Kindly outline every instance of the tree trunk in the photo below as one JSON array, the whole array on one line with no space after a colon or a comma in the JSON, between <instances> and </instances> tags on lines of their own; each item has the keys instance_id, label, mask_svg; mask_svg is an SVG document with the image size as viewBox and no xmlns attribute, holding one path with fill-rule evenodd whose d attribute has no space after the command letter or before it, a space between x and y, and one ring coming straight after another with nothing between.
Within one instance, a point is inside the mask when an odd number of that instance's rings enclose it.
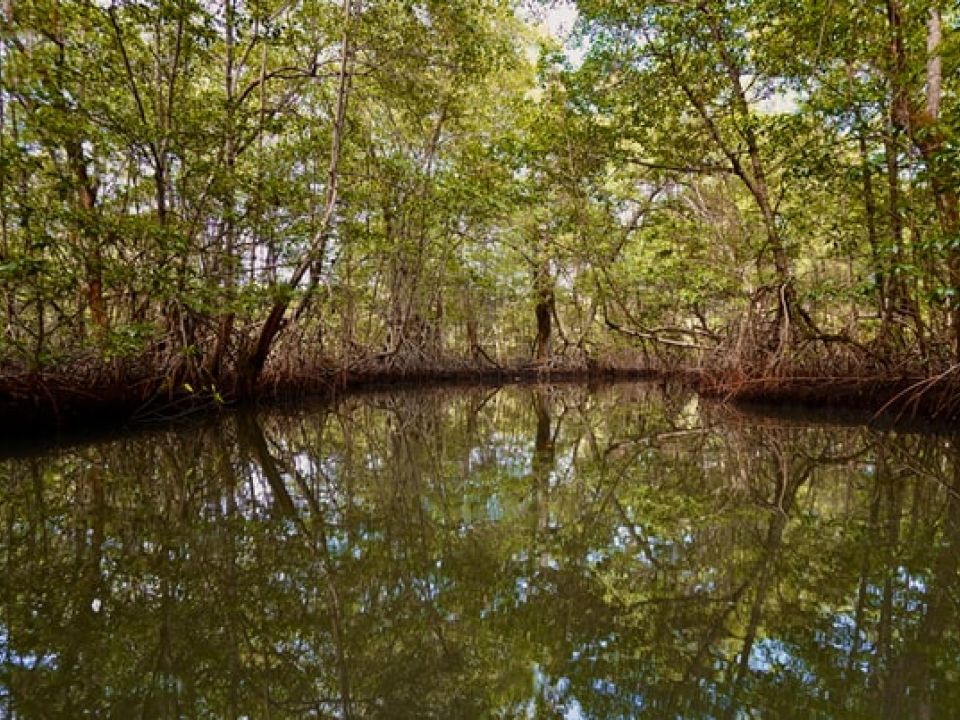
<instances>
[{"instance_id":1,"label":"tree trunk","mask_svg":"<svg viewBox=\"0 0 960 720\"><path fill-rule=\"evenodd\" d=\"M889 226L889 235L893 256L893 265L887 264L885 296L886 300L881 323L883 335L887 335L892 331L894 314L903 308L902 283L898 275L897 265L902 261L904 238L901 204L900 171L897 146L897 135L893 127L884 138L884 153L886 166L888 222Z\"/></svg>"},{"instance_id":2,"label":"tree trunk","mask_svg":"<svg viewBox=\"0 0 960 720\"><path fill-rule=\"evenodd\" d=\"M877 206L873 184L873 174L870 164L866 122L863 117L861 109L857 104L855 113L859 156L861 168L861 179L868 244L870 248L876 289L878 314L881 319L881 339L885 339L886 333L885 317L887 298L887 289L886 285L888 277L881 248L877 225ZM848 69L848 74L852 77L852 69Z\"/></svg>"},{"instance_id":3,"label":"tree trunk","mask_svg":"<svg viewBox=\"0 0 960 720\"><path fill-rule=\"evenodd\" d=\"M96 222L97 189L95 181L90 176L82 142L74 138L69 138L63 143L69 166L77 185L77 200L81 225L80 232L87 246L85 250L86 298L97 331L102 341L108 328L107 314L103 296L102 265L102 252L99 234L95 226ZM70 111L63 98L67 92L60 86L57 93L61 96L55 102L58 110L66 116ZM67 69L62 43L58 62L57 78L62 78ZM63 29L56 14L54 31L59 38L59 42L63 43Z\"/></svg>"},{"instance_id":4,"label":"tree trunk","mask_svg":"<svg viewBox=\"0 0 960 720\"><path fill-rule=\"evenodd\" d=\"M542 258L536 270L535 283L536 300L535 311L537 330L534 346L534 360L537 365L544 365L549 362L552 350L552 318L554 313L555 303L554 289L548 260Z\"/></svg>"},{"instance_id":5,"label":"tree trunk","mask_svg":"<svg viewBox=\"0 0 960 720\"><path fill-rule=\"evenodd\" d=\"M235 297L235 254L236 250L235 197L233 186L237 153L235 133L234 102L236 80L235 75L235 9L234 0L225 0L225 58L224 79L225 103L224 164L226 168L228 188L223 205L223 259L219 262L227 312L220 315L215 345L205 368L208 375L215 380L219 379L222 370L223 362L233 331L235 315L232 308Z\"/></svg>"},{"instance_id":6,"label":"tree trunk","mask_svg":"<svg viewBox=\"0 0 960 720\"><path fill-rule=\"evenodd\" d=\"M85 263L87 289L86 296L91 315L99 333L102 337L108 329L107 311L103 295L102 266L102 254L99 234L95 228L96 214L96 186L89 174L86 159L83 155L82 145L78 142L70 141L66 143L67 157L77 183L78 204L82 226L81 233L87 245Z\"/></svg>"},{"instance_id":7,"label":"tree trunk","mask_svg":"<svg viewBox=\"0 0 960 720\"><path fill-rule=\"evenodd\" d=\"M290 304L292 296L310 268L323 260L338 197L339 167L351 81L354 47L352 28L354 0L343 0L342 8L344 27L342 39L342 52L338 80L338 89L331 141L330 157L322 216L310 246L301 258L286 285L287 292L280 293L280 299L276 300L262 326L252 349L246 356L239 369L235 391L242 396L252 395L277 336L284 324L284 316Z\"/></svg>"},{"instance_id":8,"label":"tree trunk","mask_svg":"<svg viewBox=\"0 0 960 720\"><path fill-rule=\"evenodd\" d=\"M924 106L920 108L907 85L909 66L903 34L903 10L898 0L887 0L887 16L891 33L890 49L894 62L891 84L892 88L891 118L894 125L908 136L922 157L930 176L930 184L937 208L941 233L946 238L955 238L960 231L960 199L957 188L960 173L950 159L943 155L948 140L940 124L940 109L942 90L942 61L940 56L942 41L942 21L939 6L935 3L928 9ZM951 329L954 361L960 363L960 249L951 247L947 255L947 282L953 293L949 296L947 315Z\"/></svg>"},{"instance_id":9,"label":"tree trunk","mask_svg":"<svg viewBox=\"0 0 960 720\"><path fill-rule=\"evenodd\" d=\"M725 143L719 131L702 102L697 109L705 120L709 119L708 129L727 157L735 174L741 178L755 200L763 221L778 283L782 287L790 302L785 310L789 313L793 308L792 274L786 246L777 221L777 214L771 201L766 166L761 151L759 139L750 119L751 112L743 82L744 71L729 50L722 25L711 12L706 11L707 19L730 84L733 106L742 124L740 132L746 142L750 166L749 173L739 160L739 153Z\"/></svg>"}]
</instances>

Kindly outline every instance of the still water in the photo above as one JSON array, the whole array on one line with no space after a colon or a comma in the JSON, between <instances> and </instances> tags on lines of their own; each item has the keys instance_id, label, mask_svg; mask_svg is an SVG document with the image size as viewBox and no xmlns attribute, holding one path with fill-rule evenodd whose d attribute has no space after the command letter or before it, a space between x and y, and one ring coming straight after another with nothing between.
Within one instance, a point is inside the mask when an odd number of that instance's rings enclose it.
<instances>
[{"instance_id":1,"label":"still water","mask_svg":"<svg viewBox=\"0 0 960 720\"><path fill-rule=\"evenodd\" d=\"M960 455L951 437L757 418L698 401L697 396L637 384L591 390L578 386L430 391L350 397L333 407L274 410L0 461L0 718L635 718L947 718L960 716Z\"/></svg>"}]
</instances>

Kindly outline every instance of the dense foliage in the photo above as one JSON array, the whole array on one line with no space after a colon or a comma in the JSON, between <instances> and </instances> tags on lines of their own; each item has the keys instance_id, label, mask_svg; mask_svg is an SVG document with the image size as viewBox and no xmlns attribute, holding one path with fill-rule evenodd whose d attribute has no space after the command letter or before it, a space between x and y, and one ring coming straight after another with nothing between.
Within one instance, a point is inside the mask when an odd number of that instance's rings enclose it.
<instances>
[{"instance_id":1,"label":"dense foliage","mask_svg":"<svg viewBox=\"0 0 960 720\"><path fill-rule=\"evenodd\" d=\"M86 372L91 379L137 375L166 387L254 388L260 376L295 377L329 370L411 372L447 367L484 367L530 359L539 366L608 364L629 347L636 363L677 360L743 375L903 369L939 373L960 356L960 134L958 12L956 4L909 0L879 2L748 0L670 1L580 0L576 33L560 42L535 29L537 8L517 8L511 0L228 0L206 4L189 0L6 0L0 54L0 281L4 318L0 355L4 375Z\"/></svg>"}]
</instances>

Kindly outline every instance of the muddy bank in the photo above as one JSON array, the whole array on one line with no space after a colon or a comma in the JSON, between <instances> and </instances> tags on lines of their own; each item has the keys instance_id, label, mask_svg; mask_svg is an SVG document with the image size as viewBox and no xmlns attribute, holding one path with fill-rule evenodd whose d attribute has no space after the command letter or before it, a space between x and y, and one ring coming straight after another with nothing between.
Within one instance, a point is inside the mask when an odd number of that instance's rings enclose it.
<instances>
[{"instance_id":1,"label":"muddy bank","mask_svg":"<svg viewBox=\"0 0 960 720\"><path fill-rule=\"evenodd\" d=\"M600 382L620 380L657 380L681 383L712 399L755 407L760 412L793 406L830 411L853 410L884 418L884 423L915 420L950 422L960 418L960 380L955 374L932 377L801 377L734 381L696 369L670 370L619 365L565 366L537 366L527 363L496 367L456 365L403 372L366 368L362 373L324 369L295 376L264 376L254 395L241 401L235 394L223 389L230 381L174 385L168 381L133 373L105 378L75 378L65 374L27 374L0 376L0 432L8 443L23 438L122 426L148 424L212 413L229 407L303 397L332 397L344 392L450 384L498 386L511 383Z\"/></svg>"},{"instance_id":2,"label":"muddy bank","mask_svg":"<svg viewBox=\"0 0 960 720\"><path fill-rule=\"evenodd\" d=\"M885 422L920 420L938 422L949 422L960 418L960 382L952 377L822 377L782 378L774 380L743 381L735 384L701 376L697 382L697 388L702 394L729 402L753 406L757 408L793 406L827 410L850 410L866 412Z\"/></svg>"},{"instance_id":3,"label":"muddy bank","mask_svg":"<svg viewBox=\"0 0 960 720\"><path fill-rule=\"evenodd\" d=\"M555 366L517 365L493 368L456 366L404 372L370 369L355 373L321 370L297 376L264 376L254 395L243 399L225 388L232 385L228 377L220 383L173 383L135 374L107 379L75 378L65 374L24 374L0 376L0 432L7 441L41 435L163 422L239 406L302 397L333 397L343 392L447 384L487 384L493 386L522 382L594 382L664 378L673 374L638 368L597 365L591 368Z\"/></svg>"}]
</instances>

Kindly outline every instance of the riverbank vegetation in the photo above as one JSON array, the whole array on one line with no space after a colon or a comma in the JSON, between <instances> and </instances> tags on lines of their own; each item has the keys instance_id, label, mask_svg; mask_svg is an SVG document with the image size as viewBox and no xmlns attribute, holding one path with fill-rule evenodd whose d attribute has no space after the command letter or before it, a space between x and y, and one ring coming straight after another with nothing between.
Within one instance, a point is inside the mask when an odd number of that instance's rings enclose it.
<instances>
[{"instance_id":1,"label":"riverbank vegetation","mask_svg":"<svg viewBox=\"0 0 960 720\"><path fill-rule=\"evenodd\" d=\"M926 404L930 414L955 415L960 361L960 178L957 9L931 0L680 2L582 0L564 9L578 19L571 34L557 38L537 24L557 6L520 7L509 0L264 0L101 2L86 0L20 0L4 3L0 75L0 291L5 326L0 343L0 388L4 407L43 406L45 412L107 400L126 411L158 398L206 398L220 403L281 388L334 386L358 379L516 372L691 371L706 390L726 395Z\"/></svg>"}]
</instances>

